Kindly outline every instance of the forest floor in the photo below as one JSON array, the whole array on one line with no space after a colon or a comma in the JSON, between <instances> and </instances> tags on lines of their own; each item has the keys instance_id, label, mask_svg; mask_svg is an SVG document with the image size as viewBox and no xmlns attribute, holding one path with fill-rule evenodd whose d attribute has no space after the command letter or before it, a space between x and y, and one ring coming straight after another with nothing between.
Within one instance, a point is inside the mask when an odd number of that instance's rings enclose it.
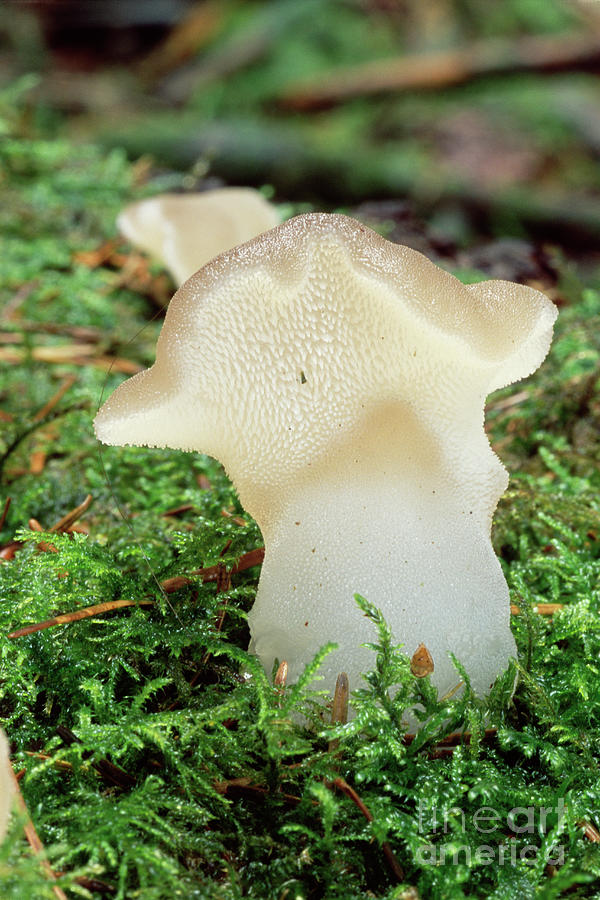
<instances>
[{"instance_id":1,"label":"forest floor","mask_svg":"<svg viewBox=\"0 0 600 900\"><path fill-rule=\"evenodd\" d=\"M265 113L240 129L241 100L201 72L208 90L193 95L199 76L193 67L167 77L153 56L164 90L187 92L175 135L167 108L113 121L88 107L65 124L28 77L0 95L0 228L0 714L27 811L20 810L0 851L0 893L8 900L60 897L173 898L377 898L381 900L596 897L600 880L600 393L600 277L595 80L586 72L558 74L550 92L544 73L508 77L419 103L414 96L292 113L269 112L263 86L276 84L282 41L272 40L243 97L256 94ZM518 281L544 291L560 308L551 352L540 370L525 381L488 398L486 432L512 478L494 519L493 542L510 588L518 660L483 701L466 687L460 695L438 699L427 678L417 678L374 606L364 605L378 648L375 667L352 698L357 717L346 723L343 701L324 720L322 698L309 689L313 668L294 686L268 676L247 652L247 618L260 572L262 539L218 463L206 456L157 449L98 447L91 422L100 404L124 378L151 364L165 307L174 289L166 272L117 235L115 217L128 201L156 194L223 182L258 184L278 202L283 218L310 209L338 209L423 252L466 282L493 277ZM426 722L415 738L404 733L402 714L415 703L423 704ZM520 120L522 129L496 129L494 102ZM389 48L384 30L372 37L381 57ZM210 155L194 123L203 113ZM343 145L356 145L357 155L340 163ZM231 56L216 44L211 65ZM339 39L339 63L349 63Z\"/></svg>"}]
</instances>

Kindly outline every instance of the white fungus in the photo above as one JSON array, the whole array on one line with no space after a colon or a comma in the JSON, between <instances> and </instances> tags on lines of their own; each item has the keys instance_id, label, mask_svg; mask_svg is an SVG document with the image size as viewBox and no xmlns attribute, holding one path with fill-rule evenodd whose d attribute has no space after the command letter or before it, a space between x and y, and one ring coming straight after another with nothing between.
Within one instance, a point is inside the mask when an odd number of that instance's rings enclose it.
<instances>
[{"instance_id":1,"label":"white fungus","mask_svg":"<svg viewBox=\"0 0 600 900\"><path fill-rule=\"evenodd\" d=\"M297 217L210 262L176 293L168 310L152 368L129 379L106 402L95 419L96 435L107 444L163 446L206 452L221 461L238 489L240 500L262 529L266 550L256 601L249 617L252 649L270 673L275 657L288 662L291 683L324 643L335 640L340 648L328 656L320 672L331 689L340 670L348 672L351 690L361 686L361 674L373 666L373 652L360 645L374 639L373 627L353 602L356 591L382 610L397 641L411 657L424 644L434 664L433 680L443 694L460 680L448 656L451 651L465 666L475 690L483 695L517 652L509 625L508 589L490 540L491 517L509 476L491 448L483 428L486 395L534 372L547 354L557 310L543 294L524 286L495 280L466 286L414 250L388 242L358 222L340 215L312 214Z\"/></svg>"},{"instance_id":2,"label":"white fungus","mask_svg":"<svg viewBox=\"0 0 600 900\"><path fill-rule=\"evenodd\" d=\"M127 206L116 219L119 230L132 244L160 260L171 273L176 283L181 284L212 258L279 224L280 218L276 208L257 191L251 188L223 188L200 193L159 195Z\"/></svg>"}]
</instances>

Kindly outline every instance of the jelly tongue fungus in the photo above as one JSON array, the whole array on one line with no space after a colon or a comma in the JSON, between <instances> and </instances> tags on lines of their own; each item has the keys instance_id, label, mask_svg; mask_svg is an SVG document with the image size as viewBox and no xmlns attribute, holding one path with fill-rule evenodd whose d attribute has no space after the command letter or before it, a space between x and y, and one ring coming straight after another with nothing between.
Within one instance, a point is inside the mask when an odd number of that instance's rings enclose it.
<instances>
[{"instance_id":1,"label":"jelly tongue fungus","mask_svg":"<svg viewBox=\"0 0 600 900\"><path fill-rule=\"evenodd\" d=\"M214 259L182 286L171 302L159 340L155 365L123 383L102 407L95 421L96 434L104 443L164 446L207 452L222 462L238 490L241 502L261 527L266 549L256 601L249 615L252 649L270 673L275 658L287 660L291 682L328 640L339 646L323 663L324 686L332 687L338 672L347 671L352 689L362 686L361 674L374 666L373 652L362 645L374 639L372 625L357 607L353 595L358 592L383 611L395 638L411 657L424 644L433 666L432 680L444 694L459 682L449 653L461 660L476 691L483 695L517 652L511 632L508 589L490 540L491 519L509 476L490 446L483 427L486 395L530 374L540 365L549 348L556 309L542 293L521 285L495 281L466 286L415 251L389 242L356 221L341 215L301 215Z\"/></svg>"},{"instance_id":2,"label":"jelly tongue fungus","mask_svg":"<svg viewBox=\"0 0 600 900\"><path fill-rule=\"evenodd\" d=\"M118 217L117 223L120 231L133 245L155 257L168 268L177 284L182 283L215 256L279 224L280 218L277 209L253 188L223 188L199 193L159 195L127 206Z\"/></svg>"}]
</instances>

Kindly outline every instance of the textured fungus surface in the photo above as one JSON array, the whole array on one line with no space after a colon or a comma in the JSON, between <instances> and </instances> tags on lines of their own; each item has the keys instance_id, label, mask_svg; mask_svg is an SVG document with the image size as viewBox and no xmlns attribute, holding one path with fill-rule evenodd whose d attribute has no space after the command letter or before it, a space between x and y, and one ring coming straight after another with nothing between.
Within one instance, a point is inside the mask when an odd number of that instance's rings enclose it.
<instances>
[{"instance_id":1,"label":"textured fungus surface","mask_svg":"<svg viewBox=\"0 0 600 900\"><path fill-rule=\"evenodd\" d=\"M164 194L129 205L120 213L117 224L122 234L136 246L158 259L168 268L177 284L182 283L215 256L279 224L280 219L277 210L256 190L249 188L224 188L193 194Z\"/></svg>"},{"instance_id":2,"label":"textured fungus surface","mask_svg":"<svg viewBox=\"0 0 600 900\"><path fill-rule=\"evenodd\" d=\"M527 287L497 281L465 286L412 249L390 243L356 221L339 215L311 214L298 217L212 261L186 283L173 298L158 342L156 365L123 383L101 409L95 421L98 436L104 443L164 446L207 452L222 461L239 492L241 502L262 528L266 551L256 602L250 614L251 646L269 672L275 657L288 660L291 681L324 643L333 640L340 646L322 666L329 687L340 670L348 671L351 689L361 686L361 673L373 666L372 652L360 645L373 639L371 626L353 602L356 591L380 608L409 656L424 642L435 664L433 680L444 693L459 681L448 655L452 651L464 664L477 691L484 694L517 650L509 627L509 592L490 542L491 517L509 476L489 445L483 426L485 398L491 391L533 373L548 351L556 309L541 293Z\"/></svg>"}]
</instances>

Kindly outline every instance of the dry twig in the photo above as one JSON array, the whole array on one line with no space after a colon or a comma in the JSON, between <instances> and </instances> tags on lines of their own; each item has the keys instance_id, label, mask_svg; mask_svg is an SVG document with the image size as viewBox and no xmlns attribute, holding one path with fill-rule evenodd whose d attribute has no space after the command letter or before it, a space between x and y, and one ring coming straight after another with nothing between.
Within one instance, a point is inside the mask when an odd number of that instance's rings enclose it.
<instances>
[{"instance_id":1,"label":"dry twig","mask_svg":"<svg viewBox=\"0 0 600 900\"><path fill-rule=\"evenodd\" d=\"M154 605L155 601L143 601L118 600L114 601L109 601L56 616L44 621L24 626L6 635L10 639L14 639L26 636L57 625L67 624L84 619L122 608L134 606L149 606Z\"/></svg>"},{"instance_id":2,"label":"dry twig","mask_svg":"<svg viewBox=\"0 0 600 900\"><path fill-rule=\"evenodd\" d=\"M460 84L480 77L528 71L549 72L578 69L597 69L600 65L600 45L597 35L576 32L554 36L529 36L518 40L508 39L484 40L470 43L468 47L427 54L408 54L400 58L375 61L340 70L314 81L288 86L282 97L282 103L288 107L305 110L316 109L352 98L390 91L437 89Z\"/></svg>"},{"instance_id":3,"label":"dry twig","mask_svg":"<svg viewBox=\"0 0 600 900\"><path fill-rule=\"evenodd\" d=\"M535 613L545 616L552 616L557 612L564 608L564 604L558 603L539 603L532 607L532 608ZM511 604L511 614L516 615L521 614L521 608L514 604Z\"/></svg>"},{"instance_id":4,"label":"dry twig","mask_svg":"<svg viewBox=\"0 0 600 900\"><path fill-rule=\"evenodd\" d=\"M91 365L104 370L110 369L126 374L135 374L143 369L142 365L120 357L102 356L96 356L97 346L87 343L74 343L55 346L39 346L28 349L8 347L0 349L0 362L8 364L21 364L29 357L36 361L51 364Z\"/></svg>"},{"instance_id":5,"label":"dry twig","mask_svg":"<svg viewBox=\"0 0 600 900\"><path fill-rule=\"evenodd\" d=\"M348 676L345 672L341 672L337 677L332 704L331 720L333 725L340 724L345 724L348 720L349 684ZM328 748L330 752L335 751L339 744L339 739L334 739L329 742Z\"/></svg>"},{"instance_id":6,"label":"dry twig","mask_svg":"<svg viewBox=\"0 0 600 900\"><path fill-rule=\"evenodd\" d=\"M91 504L93 499L92 495L88 494L83 502L63 516L57 523L50 528L50 532L55 533L67 533L72 526L87 510Z\"/></svg>"}]
</instances>

